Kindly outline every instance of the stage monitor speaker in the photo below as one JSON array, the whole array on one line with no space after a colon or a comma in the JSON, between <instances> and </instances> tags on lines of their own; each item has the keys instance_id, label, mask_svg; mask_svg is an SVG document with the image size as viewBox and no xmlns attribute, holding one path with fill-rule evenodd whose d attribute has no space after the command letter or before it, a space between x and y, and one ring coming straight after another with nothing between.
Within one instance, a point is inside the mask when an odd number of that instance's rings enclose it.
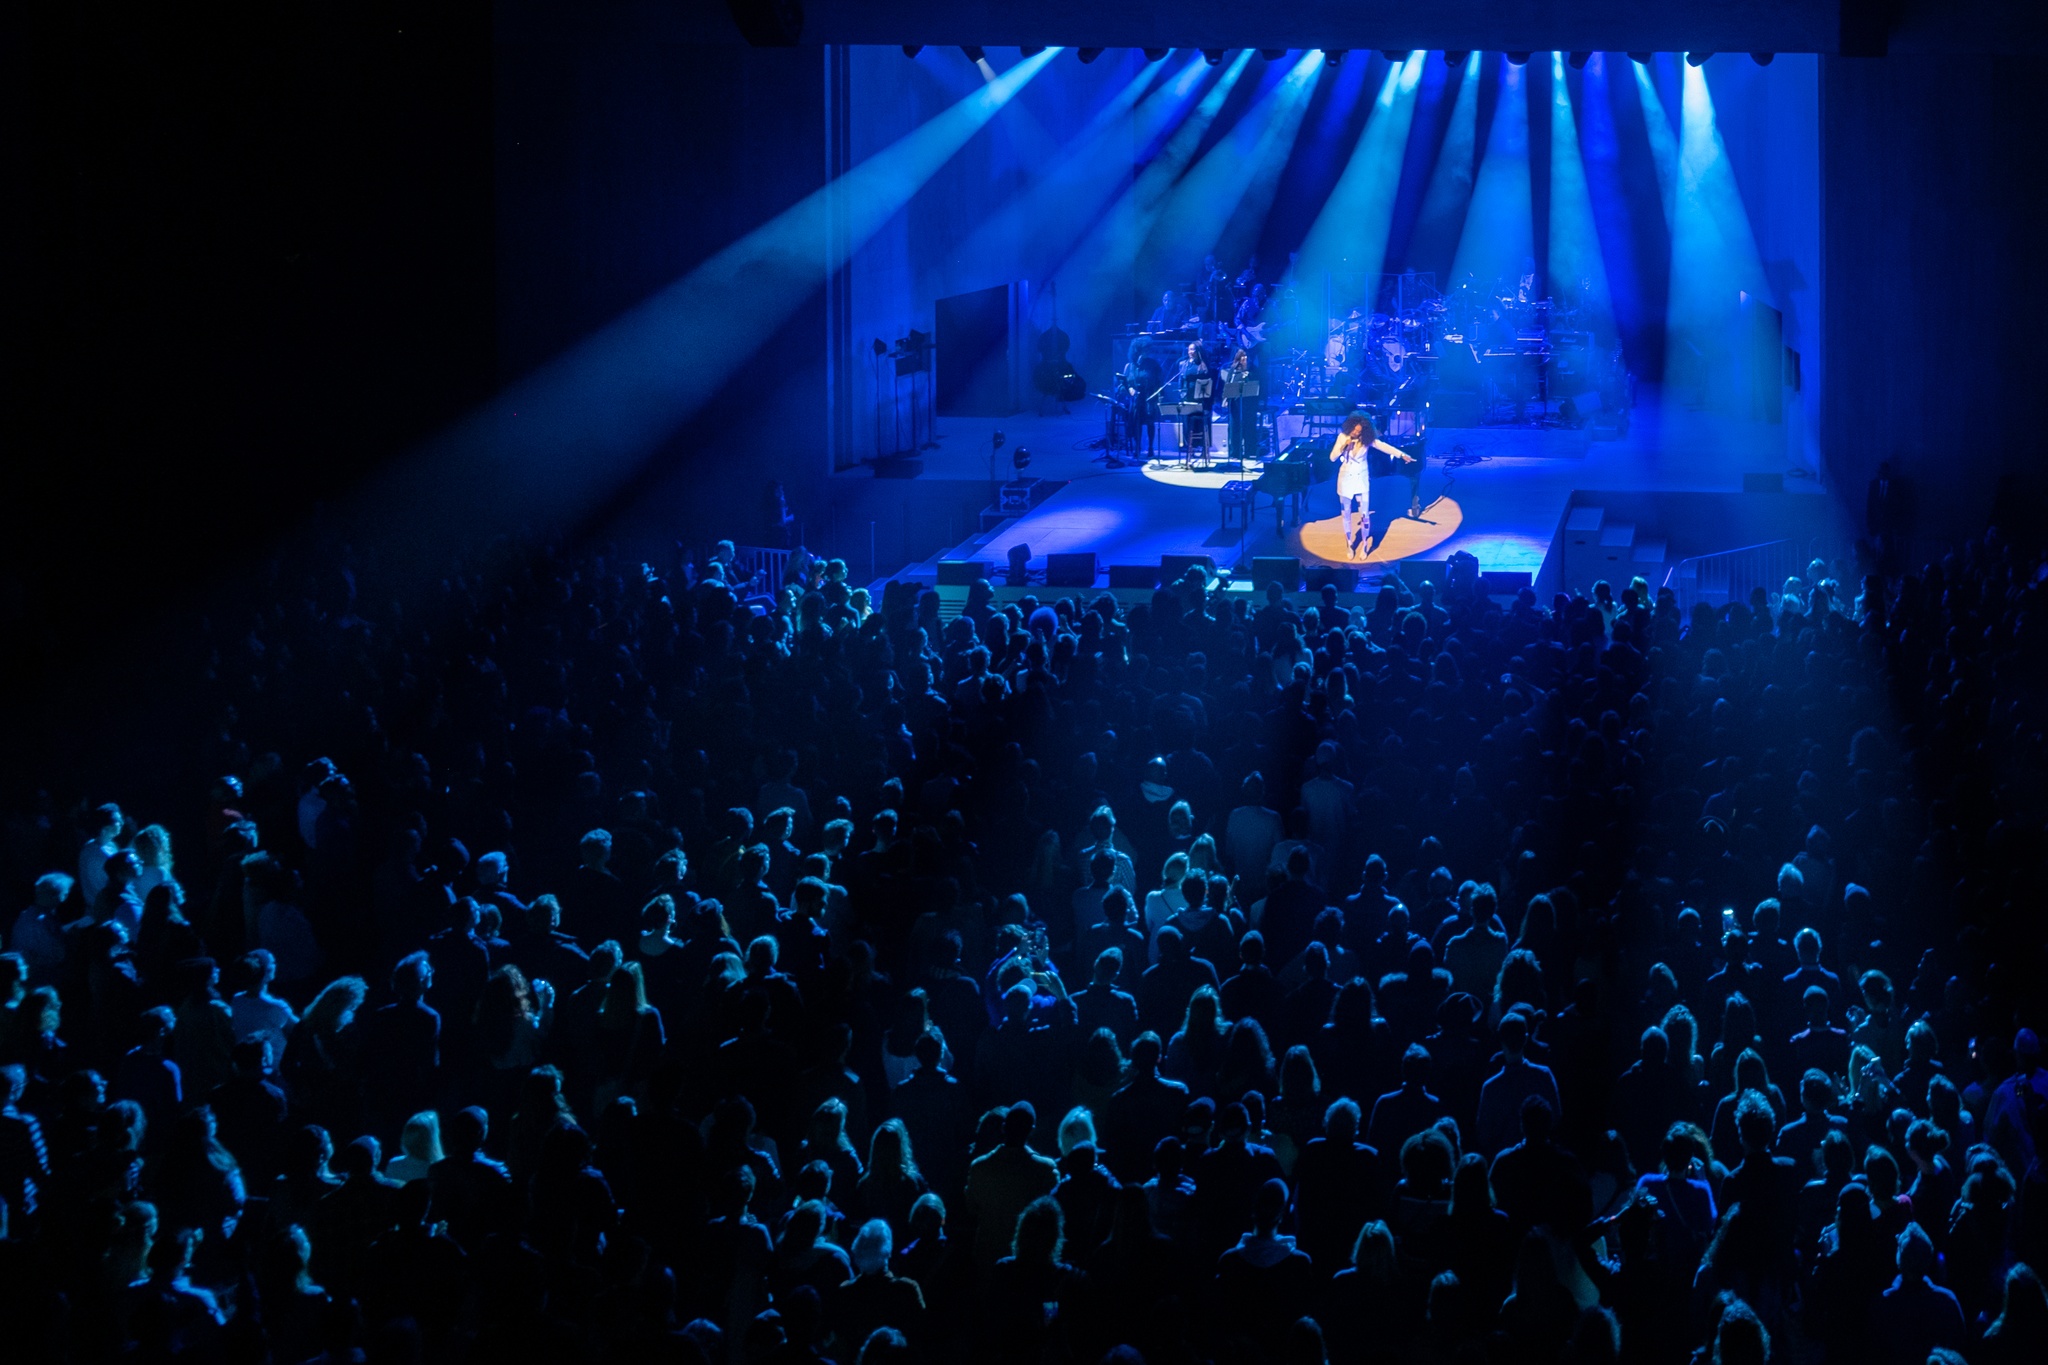
<instances>
[{"instance_id":1,"label":"stage monitor speaker","mask_svg":"<svg viewBox=\"0 0 2048 1365\"><path fill-rule=\"evenodd\" d=\"M1168 585L1178 583L1190 567L1200 566L1212 581L1216 576L1217 570L1213 557L1206 555L1169 554L1161 556L1159 570L1159 582Z\"/></svg>"},{"instance_id":2,"label":"stage monitor speaker","mask_svg":"<svg viewBox=\"0 0 2048 1365\"><path fill-rule=\"evenodd\" d=\"M936 366L934 400L938 416L1005 416L1018 410L1029 374L1019 375L1025 360L1024 326L1029 314L1029 286L1019 282L942 298L935 301Z\"/></svg>"},{"instance_id":3,"label":"stage monitor speaker","mask_svg":"<svg viewBox=\"0 0 2048 1365\"><path fill-rule=\"evenodd\" d=\"M1046 584L1053 587L1094 587L1096 579L1096 557L1092 551L1079 553L1049 554L1046 558Z\"/></svg>"},{"instance_id":4,"label":"stage monitor speaker","mask_svg":"<svg viewBox=\"0 0 2048 1365\"><path fill-rule=\"evenodd\" d=\"M989 567L986 563L976 561L940 560L937 566L937 583L942 586L965 586L988 577Z\"/></svg>"},{"instance_id":5,"label":"stage monitor speaker","mask_svg":"<svg viewBox=\"0 0 2048 1365\"><path fill-rule=\"evenodd\" d=\"M1252 562L1251 580L1255 592L1263 592L1268 582L1278 582L1285 592L1299 591L1301 586L1302 566L1298 559L1285 556L1256 556Z\"/></svg>"},{"instance_id":6,"label":"stage monitor speaker","mask_svg":"<svg viewBox=\"0 0 2048 1365\"><path fill-rule=\"evenodd\" d=\"M1782 472L1772 472L1745 472L1743 476L1743 492L1748 493L1784 493L1784 477Z\"/></svg>"},{"instance_id":7,"label":"stage monitor speaker","mask_svg":"<svg viewBox=\"0 0 2048 1365\"><path fill-rule=\"evenodd\" d=\"M1306 576L1307 587L1310 591L1320 593L1324 585L1333 586L1339 593L1352 593L1358 590L1359 571L1356 567L1324 565L1309 569Z\"/></svg>"},{"instance_id":8,"label":"stage monitor speaker","mask_svg":"<svg viewBox=\"0 0 2048 1365\"><path fill-rule=\"evenodd\" d=\"M1529 572L1513 571L1482 571L1479 577L1481 591L1488 596L1513 596L1522 589L1534 586L1532 576Z\"/></svg>"},{"instance_id":9,"label":"stage monitor speaker","mask_svg":"<svg viewBox=\"0 0 2048 1365\"><path fill-rule=\"evenodd\" d=\"M1108 568L1108 586L1113 589L1151 589L1157 587L1160 581L1160 569L1154 565L1111 564Z\"/></svg>"}]
</instances>

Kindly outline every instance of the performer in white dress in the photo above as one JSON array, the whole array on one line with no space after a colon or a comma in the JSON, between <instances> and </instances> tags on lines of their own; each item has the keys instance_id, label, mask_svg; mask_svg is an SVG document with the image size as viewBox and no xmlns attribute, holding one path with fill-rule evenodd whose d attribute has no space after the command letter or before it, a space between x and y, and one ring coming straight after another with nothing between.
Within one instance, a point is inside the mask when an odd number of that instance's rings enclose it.
<instances>
[{"instance_id":1,"label":"performer in white dress","mask_svg":"<svg viewBox=\"0 0 2048 1365\"><path fill-rule=\"evenodd\" d=\"M1417 462L1407 454L1379 440L1371 419L1362 414L1355 414L1344 420L1330 457L1339 464L1336 485L1344 522L1346 542L1354 558L1376 546L1385 533L1384 526L1375 527L1370 510L1371 479L1375 473L1405 472Z\"/></svg>"}]
</instances>

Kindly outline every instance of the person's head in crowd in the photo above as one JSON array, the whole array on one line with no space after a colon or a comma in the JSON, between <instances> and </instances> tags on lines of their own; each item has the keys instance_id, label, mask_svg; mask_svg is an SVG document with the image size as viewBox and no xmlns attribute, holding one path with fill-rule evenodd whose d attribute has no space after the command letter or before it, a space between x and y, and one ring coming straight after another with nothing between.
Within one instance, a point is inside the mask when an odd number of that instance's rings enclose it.
<instances>
[{"instance_id":1,"label":"person's head in crowd","mask_svg":"<svg viewBox=\"0 0 2048 1365\"><path fill-rule=\"evenodd\" d=\"M489 851L478 857L475 867L475 872L479 885L486 890L500 889L505 885L509 875L509 857L501 851Z\"/></svg>"},{"instance_id":2,"label":"person's head in crowd","mask_svg":"<svg viewBox=\"0 0 2048 1365\"><path fill-rule=\"evenodd\" d=\"M1092 888L1108 888L1116 869L1116 859L1110 852L1097 852L1090 857L1088 867L1089 883Z\"/></svg>"},{"instance_id":3,"label":"person's head in crowd","mask_svg":"<svg viewBox=\"0 0 2048 1365\"><path fill-rule=\"evenodd\" d=\"M415 951L401 958L392 970L391 991L400 1001L415 1002L421 999L431 987L433 976L432 968L427 952Z\"/></svg>"},{"instance_id":4,"label":"person's head in crowd","mask_svg":"<svg viewBox=\"0 0 2048 1365\"><path fill-rule=\"evenodd\" d=\"M1511 1062L1520 1062L1523 1058L1529 1037L1528 1021L1520 1012L1510 1012L1503 1017L1498 1028L1498 1040L1502 1053Z\"/></svg>"},{"instance_id":5,"label":"person's head in crowd","mask_svg":"<svg viewBox=\"0 0 2048 1365\"><path fill-rule=\"evenodd\" d=\"M1021 1100L1002 1111L1000 1132L1002 1145L1015 1149L1022 1149L1028 1145L1036 1128L1036 1111L1029 1101Z\"/></svg>"},{"instance_id":6,"label":"person's head in crowd","mask_svg":"<svg viewBox=\"0 0 2048 1365\"><path fill-rule=\"evenodd\" d=\"M1880 1209L1886 1207L1900 1195L1900 1172L1895 1158L1887 1148L1873 1144L1866 1149L1862 1165L1862 1173L1872 1201Z\"/></svg>"},{"instance_id":7,"label":"person's head in crowd","mask_svg":"<svg viewBox=\"0 0 2048 1365\"><path fill-rule=\"evenodd\" d=\"M1452 1145L1440 1128L1433 1126L1404 1139L1399 1156L1402 1189L1410 1197L1424 1199L1442 1199L1448 1197L1455 1155Z\"/></svg>"},{"instance_id":8,"label":"person's head in crowd","mask_svg":"<svg viewBox=\"0 0 2048 1365\"><path fill-rule=\"evenodd\" d=\"M1808 1068L1802 1073L1799 1090L1799 1097L1803 1113L1817 1117L1825 1115L1835 1101L1833 1082L1824 1070L1817 1068Z\"/></svg>"},{"instance_id":9,"label":"person's head in crowd","mask_svg":"<svg viewBox=\"0 0 2048 1365\"><path fill-rule=\"evenodd\" d=\"M1828 1025L1832 1011L1832 1002L1828 991L1818 984L1806 987L1802 994L1801 1000L1803 1017L1809 1028L1822 1029Z\"/></svg>"},{"instance_id":10,"label":"person's head in crowd","mask_svg":"<svg viewBox=\"0 0 2048 1365\"><path fill-rule=\"evenodd\" d=\"M1745 1090L1736 1104L1735 1122L1738 1139L1746 1158L1768 1158L1776 1139L1777 1123L1768 1098L1757 1090Z\"/></svg>"},{"instance_id":11,"label":"person's head in crowd","mask_svg":"<svg viewBox=\"0 0 2048 1365\"><path fill-rule=\"evenodd\" d=\"M1477 1153L1466 1153L1459 1159L1453 1175L1450 1210L1451 1216L1463 1220L1479 1217L1495 1208L1494 1196L1487 1159Z\"/></svg>"},{"instance_id":12,"label":"person's head in crowd","mask_svg":"<svg viewBox=\"0 0 2048 1365\"><path fill-rule=\"evenodd\" d=\"M1010 1253L1020 1267L1050 1267L1060 1263L1064 1249L1064 1214L1058 1202L1050 1197L1041 1197L1029 1203L1018 1216Z\"/></svg>"}]
</instances>

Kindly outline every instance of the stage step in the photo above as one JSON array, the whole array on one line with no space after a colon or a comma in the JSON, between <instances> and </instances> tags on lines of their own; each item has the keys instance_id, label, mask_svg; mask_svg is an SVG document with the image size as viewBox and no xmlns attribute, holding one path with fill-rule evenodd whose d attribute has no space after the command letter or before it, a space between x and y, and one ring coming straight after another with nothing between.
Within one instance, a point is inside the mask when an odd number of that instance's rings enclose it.
<instances>
[{"instance_id":1,"label":"stage step","mask_svg":"<svg viewBox=\"0 0 2048 1365\"><path fill-rule=\"evenodd\" d=\"M1667 541L1660 539L1642 541L1634 547L1633 562L1638 565L1660 565L1665 562L1667 555Z\"/></svg>"},{"instance_id":2,"label":"stage step","mask_svg":"<svg viewBox=\"0 0 2048 1365\"><path fill-rule=\"evenodd\" d=\"M1631 523L1611 523L1603 526L1600 532L1598 543L1605 550L1610 551L1629 548L1633 545L1637 526Z\"/></svg>"}]
</instances>

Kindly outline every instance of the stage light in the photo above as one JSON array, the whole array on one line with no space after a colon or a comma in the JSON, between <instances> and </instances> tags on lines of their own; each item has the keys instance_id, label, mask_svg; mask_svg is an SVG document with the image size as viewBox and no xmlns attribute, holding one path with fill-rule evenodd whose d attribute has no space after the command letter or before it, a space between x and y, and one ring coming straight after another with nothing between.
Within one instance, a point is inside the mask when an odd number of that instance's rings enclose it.
<instances>
[{"instance_id":1,"label":"stage light","mask_svg":"<svg viewBox=\"0 0 2048 1365\"><path fill-rule=\"evenodd\" d=\"M1632 61L1638 65L1648 65L1651 61L1654 54L1647 52L1631 52L1627 54Z\"/></svg>"},{"instance_id":2,"label":"stage light","mask_svg":"<svg viewBox=\"0 0 2048 1365\"><path fill-rule=\"evenodd\" d=\"M1259 54L1266 61L1273 61L1282 60L1286 54L1287 49L1260 49Z\"/></svg>"},{"instance_id":3,"label":"stage light","mask_svg":"<svg viewBox=\"0 0 2048 1365\"><path fill-rule=\"evenodd\" d=\"M1326 61L1333 67L1341 64L1348 50L1342 49L1324 49Z\"/></svg>"},{"instance_id":4,"label":"stage light","mask_svg":"<svg viewBox=\"0 0 2048 1365\"><path fill-rule=\"evenodd\" d=\"M1382 50L1381 55L1391 64L1397 65L1405 62L1410 55L1409 51Z\"/></svg>"},{"instance_id":5,"label":"stage light","mask_svg":"<svg viewBox=\"0 0 2048 1365\"><path fill-rule=\"evenodd\" d=\"M979 46L963 46L961 50L971 63L980 64L985 58L985 49Z\"/></svg>"},{"instance_id":6,"label":"stage light","mask_svg":"<svg viewBox=\"0 0 2048 1365\"><path fill-rule=\"evenodd\" d=\"M1012 461L1014 469L1020 474L1030 465L1032 456L1027 447L1019 446L1013 453Z\"/></svg>"},{"instance_id":7,"label":"stage light","mask_svg":"<svg viewBox=\"0 0 2048 1365\"><path fill-rule=\"evenodd\" d=\"M1077 50L1077 55L1081 63L1086 64L1092 63L1102 54L1105 49L1100 47L1085 47Z\"/></svg>"},{"instance_id":8,"label":"stage light","mask_svg":"<svg viewBox=\"0 0 2048 1365\"><path fill-rule=\"evenodd\" d=\"M1219 48L1202 49L1202 54L1210 66L1216 66L1221 64L1224 54L1224 50Z\"/></svg>"},{"instance_id":9,"label":"stage light","mask_svg":"<svg viewBox=\"0 0 2048 1365\"><path fill-rule=\"evenodd\" d=\"M1694 67L1700 67L1715 54L1708 52L1689 52L1685 54L1686 63Z\"/></svg>"},{"instance_id":10,"label":"stage light","mask_svg":"<svg viewBox=\"0 0 2048 1365\"><path fill-rule=\"evenodd\" d=\"M1021 57L1028 58L1036 55L1044 50L1044 45L1034 45L1030 46L1020 46L1019 51Z\"/></svg>"},{"instance_id":11,"label":"stage light","mask_svg":"<svg viewBox=\"0 0 2048 1365\"><path fill-rule=\"evenodd\" d=\"M1751 52L1751 58L1758 66L1769 66L1774 59L1775 54L1771 52Z\"/></svg>"},{"instance_id":12,"label":"stage light","mask_svg":"<svg viewBox=\"0 0 2048 1365\"><path fill-rule=\"evenodd\" d=\"M872 343L872 347L875 355L879 357L886 354L888 350L888 345L884 340L877 338Z\"/></svg>"},{"instance_id":13,"label":"stage light","mask_svg":"<svg viewBox=\"0 0 2048 1365\"><path fill-rule=\"evenodd\" d=\"M915 59L922 50L922 45L904 44L901 49L907 58Z\"/></svg>"},{"instance_id":14,"label":"stage light","mask_svg":"<svg viewBox=\"0 0 2048 1365\"><path fill-rule=\"evenodd\" d=\"M1509 63L1516 66L1525 66L1531 54L1525 51L1523 52L1508 52L1504 54Z\"/></svg>"},{"instance_id":15,"label":"stage light","mask_svg":"<svg viewBox=\"0 0 2048 1365\"><path fill-rule=\"evenodd\" d=\"M1172 49L1151 47L1142 49L1143 54L1149 62L1155 63L1164 60L1169 54Z\"/></svg>"},{"instance_id":16,"label":"stage light","mask_svg":"<svg viewBox=\"0 0 2048 1365\"><path fill-rule=\"evenodd\" d=\"M1591 56L1590 52L1582 51L1577 51L1569 54L1568 61L1571 68L1575 70L1583 70Z\"/></svg>"}]
</instances>

